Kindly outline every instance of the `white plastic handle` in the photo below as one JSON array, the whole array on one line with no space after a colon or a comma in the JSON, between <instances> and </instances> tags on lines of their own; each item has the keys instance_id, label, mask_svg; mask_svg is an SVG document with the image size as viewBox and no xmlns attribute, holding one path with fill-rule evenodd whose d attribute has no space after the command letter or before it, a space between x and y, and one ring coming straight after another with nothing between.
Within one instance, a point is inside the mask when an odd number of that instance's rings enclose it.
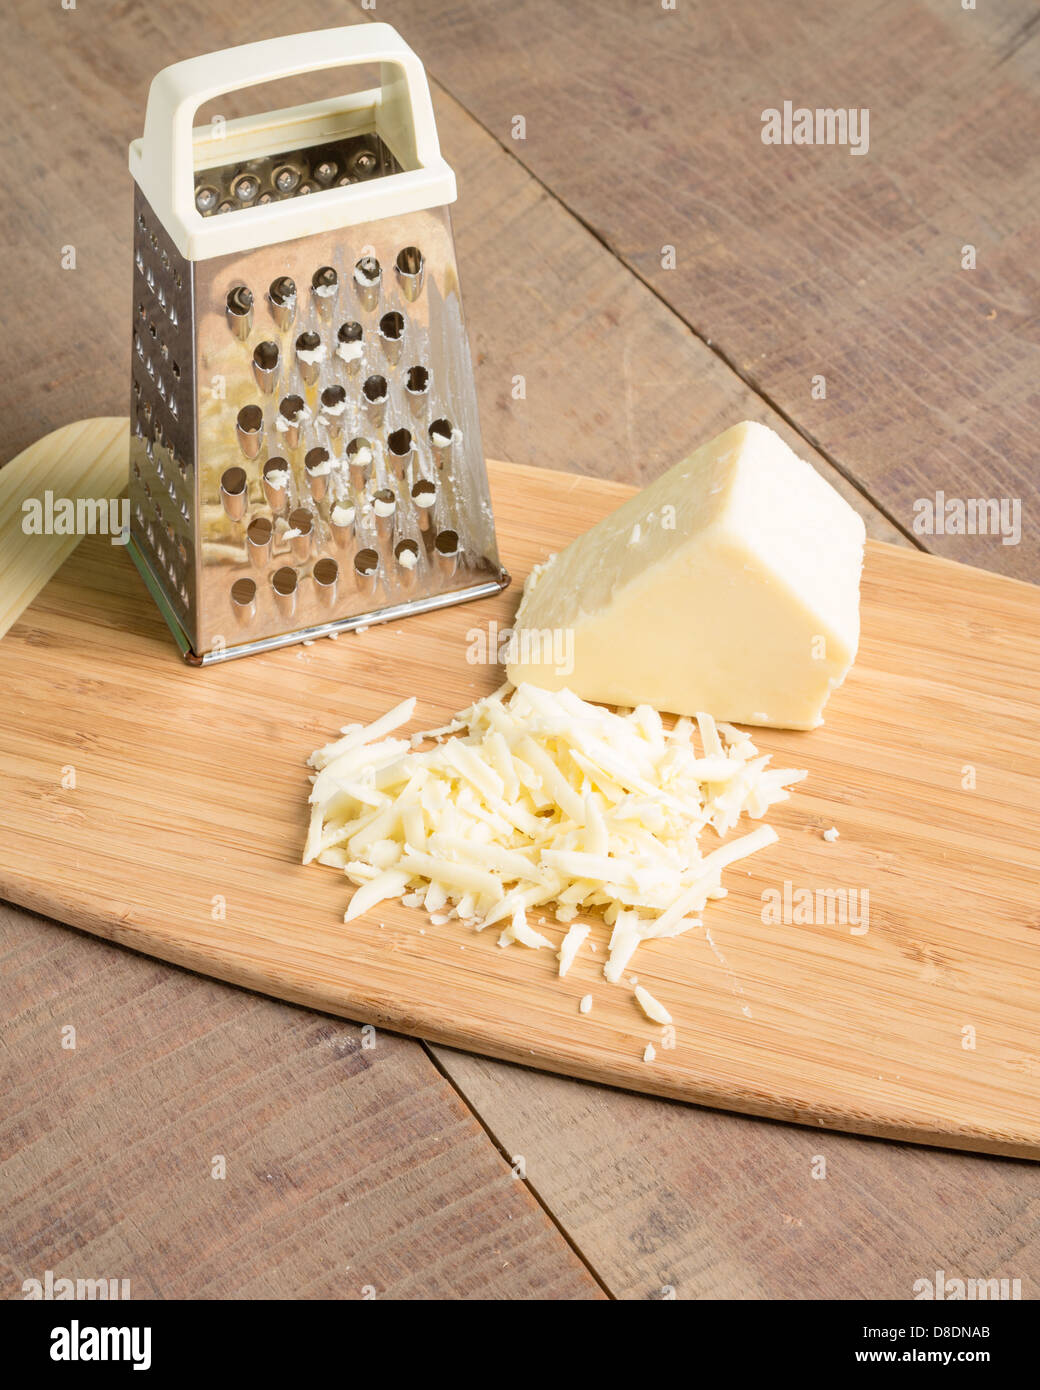
<instances>
[{"instance_id":1,"label":"white plastic handle","mask_svg":"<svg viewBox=\"0 0 1040 1390\"><path fill-rule=\"evenodd\" d=\"M218 253L217 244L228 241L223 234L218 239L195 208L193 129L196 114L201 105L227 93L286 77L377 62L382 64L381 85L384 92L403 74L417 161L433 193L429 201L450 202L454 196L454 177L441 158L428 83L421 60L391 25L384 23L367 23L264 40L178 62L157 73L149 91L143 140L131 146L131 170L183 253L192 257ZM278 203L250 212L250 231L259 230L263 212L268 226L289 225L288 204ZM416 170L377 181L386 189L391 179L403 184L401 194L411 206L417 202ZM253 245L278 238L265 236L258 242L254 234L247 237ZM354 189L350 186L335 191L349 195ZM186 239L193 251L180 243Z\"/></svg>"}]
</instances>

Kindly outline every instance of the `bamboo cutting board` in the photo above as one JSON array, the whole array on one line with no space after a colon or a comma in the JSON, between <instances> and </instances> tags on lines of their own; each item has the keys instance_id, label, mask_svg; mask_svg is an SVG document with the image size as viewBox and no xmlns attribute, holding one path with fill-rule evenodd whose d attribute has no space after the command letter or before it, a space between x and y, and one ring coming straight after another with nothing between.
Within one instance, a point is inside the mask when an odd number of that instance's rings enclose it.
<instances>
[{"instance_id":1,"label":"bamboo cutting board","mask_svg":"<svg viewBox=\"0 0 1040 1390\"><path fill-rule=\"evenodd\" d=\"M683 1100L832 1128L1040 1158L1040 603L1031 585L868 541L860 659L811 734L755 731L758 746L811 775L769 818L781 841L723 876L730 895L705 910L706 933L642 945L631 968L674 1017L674 1047L637 1009L630 989L603 981L607 929L594 924L595 955L584 949L562 982L549 951L500 950L495 939L393 904L344 926L348 884L337 870L298 864L306 823L306 756L347 721L370 720L411 692L420 697L415 728L430 727L501 682L501 668L470 663L473 630L508 626L529 567L610 511L630 490L614 483L504 464L490 464L501 551L515 586L494 599L203 670L186 668L124 550L99 537L86 538L0 641L1 894L15 903L179 964L311 1007L513 1061ZM764 922L762 893L788 888L869 893L867 932L834 922ZM110 448L113 422L98 422L97 449ZM595 999L587 1017L577 1010L584 993Z\"/></svg>"}]
</instances>

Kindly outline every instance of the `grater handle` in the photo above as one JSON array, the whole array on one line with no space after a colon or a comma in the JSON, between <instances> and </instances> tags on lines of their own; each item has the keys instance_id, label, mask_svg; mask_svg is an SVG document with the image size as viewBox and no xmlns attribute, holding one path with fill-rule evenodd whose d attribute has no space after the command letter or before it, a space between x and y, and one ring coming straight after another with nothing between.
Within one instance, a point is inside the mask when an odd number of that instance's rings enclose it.
<instances>
[{"instance_id":1,"label":"grater handle","mask_svg":"<svg viewBox=\"0 0 1040 1390\"><path fill-rule=\"evenodd\" d=\"M286 77L377 62L381 64L381 105L403 113L394 133L418 167L365 185L334 190L323 196L329 209L337 195L354 195L366 220L455 200L455 177L441 156L428 83L421 60L389 23L366 23L259 41L178 62L158 72L150 87L143 140L131 144L130 169L182 252L191 259L202 259L244 246L241 236L225 234L230 218L202 219L194 204L194 118L200 106L221 95ZM289 201L250 210L250 244L259 245L301 234L293 228L303 210ZM343 220L333 212L322 219L332 226ZM313 205L307 230L316 230Z\"/></svg>"}]
</instances>

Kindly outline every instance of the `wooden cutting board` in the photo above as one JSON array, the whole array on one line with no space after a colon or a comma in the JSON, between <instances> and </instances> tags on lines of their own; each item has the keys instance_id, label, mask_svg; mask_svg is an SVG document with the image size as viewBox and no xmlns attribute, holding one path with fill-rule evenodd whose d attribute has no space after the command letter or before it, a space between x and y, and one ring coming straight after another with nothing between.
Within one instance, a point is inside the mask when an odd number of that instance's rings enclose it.
<instances>
[{"instance_id":1,"label":"wooden cutting board","mask_svg":"<svg viewBox=\"0 0 1040 1390\"><path fill-rule=\"evenodd\" d=\"M724 875L730 894L704 914L710 932L641 946L632 968L675 1018L674 1047L637 1009L630 989L603 981L606 930L600 923L564 981L548 951L500 950L493 932L480 935L393 904L345 927L348 884L337 870L298 863L306 825L306 756L347 721L370 720L411 692L420 697L415 728L430 727L501 682L501 669L467 661L472 629L508 625L530 566L611 511L630 489L593 479L496 463L489 466L502 553L515 585L499 598L200 671L186 668L124 550L99 537L86 538L0 641L1 895L61 921L228 981L367 1023L542 1068L669 1097L819 1126L1035 1158L1040 1151L1040 590L1015 581L879 543L868 543L860 658L817 732L756 732L756 742L780 764L808 767L810 778L770 815L781 841ZM763 892L804 889L869 893L868 931L846 922L763 922ZM79 438L111 450L113 421L106 430ZM577 1010L584 993L595 999L587 1017Z\"/></svg>"}]
</instances>

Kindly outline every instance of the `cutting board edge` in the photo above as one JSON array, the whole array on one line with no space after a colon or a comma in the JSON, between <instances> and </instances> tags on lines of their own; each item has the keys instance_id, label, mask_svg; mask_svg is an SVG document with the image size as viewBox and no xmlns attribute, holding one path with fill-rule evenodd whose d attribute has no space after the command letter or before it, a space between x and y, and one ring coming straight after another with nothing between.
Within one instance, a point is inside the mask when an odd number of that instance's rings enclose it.
<instances>
[{"instance_id":1,"label":"cutting board edge","mask_svg":"<svg viewBox=\"0 0 1040 1390\"><path fill-rule=\"evenodd\" d=\"M891 1111L887 1122L866 1109L847 1111L829 1095L815 1106L791 1091L801 1085L800 1075L771 1087L772 1095L729 1081L700 1084L688 1068L674 1084L634 1057L598 1062L563 1048L529 1048L487 1037L469 1021L454 1027L432 1016L426 1002L405 1007L370 997L345 983L324 989L306 980L297 987L281 979L281 972L216 955L197 942L180 943L162 932L131 923L128 913L107 916L97 900L77 906L52 895L49 901L30 878L13 887L0 876L0 893L13 903L116 944L254 992L363 1023L372 1022L387 1030L564 1076L748 1116L771 1118L823 1132L847 1132L873 1138L1022 1159L1040 1159L1040 1132L1007 1132L1000 1117L991 1115L989 1125L965 1123L942 1126L931 1117L913 1117L904 1109ZM618 504L639 489L586 474L489 460L492 489L543 474L566 490L579 490L587 483ZM1011 577L903 546L869 540L868 551L898 563L902 577L928 560L948 574L965 571L992 586L1002 586ZM121 417L108 417L92 423L114 429ZM1037 586L1012 578L1032 596ZM171 666L183 671L171 643Z\"/></svg>"},{"instance_id":2,"label":"cutting board edge","mask_svg":"<svg viewBox=\"0 0 1040 1390\"><path fill-rule=\"evenodd\" d=\"M1040 1125L1035 1135L1009 1136L970 1127L929 1128L915 1122L888 1124L829 1105L741 1092L739 1087L714 1088L672 1084L642 1070L645 1064L634 1061L616 1075L584 1064L580 1058L563 1058L546 1048L521 1049L505 1046L479 1033L443 1028L434 1012L405 1019L383 1011L377 1003L347 992L287 987L262 970L238 966L219 955L178 943L145 927L108 921L100 912L85 911L73 905L48 901L46 894L26 892L23 885L0 878L0 898L47 919L55 926L73 928L135 952L260 995L430 1044L443 1046L572 1079L724 1112L791 1123L816 1133L848 1133L867 1138L1030 1161L1040 1161Z\"/></svg>"}]
</instances>

